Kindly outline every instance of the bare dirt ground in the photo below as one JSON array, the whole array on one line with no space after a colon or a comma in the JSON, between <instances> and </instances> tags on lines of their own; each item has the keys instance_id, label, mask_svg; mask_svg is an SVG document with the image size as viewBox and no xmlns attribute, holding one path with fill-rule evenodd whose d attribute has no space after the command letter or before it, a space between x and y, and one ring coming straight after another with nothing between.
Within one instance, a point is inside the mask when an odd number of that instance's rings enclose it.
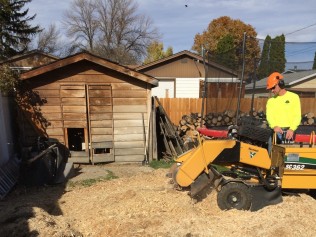
<instances>
[{"instance_id":1,"label":"bare dirt ground","mask_svg":"<svg viewBox=\"0 0 316 237\"><path fill-rule=\"evenodd\" d=\"M255 212L234 210L226 211L220 210L217 205L215 191L202 201L197 203L190 199L186 192L177 191L172 189L166 176L167 170L161 169L155 170L149 167L135 164L115 165L110 165L77 167L78 174L70 180L72 182L103 177L109 172L113 172L119 178L101 181L89 187L79 186L70 187L65 185L37 188L18 188L8 195L4 200L0 201L0 236L110 236L183 236L187 237L196 236L263 236L267 237L272 236L316 236L316 200L306 194L302 194L295 196L284 196L282 203L272 206L268 206Z\"/></svg>"}]
</instances>

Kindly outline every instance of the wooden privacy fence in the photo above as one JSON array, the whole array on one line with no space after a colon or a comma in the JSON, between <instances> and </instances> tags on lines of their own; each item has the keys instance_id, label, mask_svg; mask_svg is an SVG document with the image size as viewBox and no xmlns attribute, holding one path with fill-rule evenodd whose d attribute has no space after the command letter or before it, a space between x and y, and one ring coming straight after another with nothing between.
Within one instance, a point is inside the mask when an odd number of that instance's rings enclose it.
<instances>
[{"instance_id":1,"label":"wooden privacy fence","mask_svg":"<svg viewBox=\"0 0 316 237\"><path fill-rule=\"evenodd\" d=\"M170 120L177 126L183 115L188 115L192 113L201 113L202 109L202 98L160 98L159 100ZM221 113L228 110L236 111L238 105L237 98L208 98L205 104L204 115L211 112L214 113ZM301 105L302 115L312 112L312 113L316 114L316 98L301 98ZM256 98L253 102L253 107L254 111L260 111L260 110L265 112L267 99L265 98ZM240 112L249 112L251 107L251 98L242 98L240 102Z\"/></svg>"}]
</instances>

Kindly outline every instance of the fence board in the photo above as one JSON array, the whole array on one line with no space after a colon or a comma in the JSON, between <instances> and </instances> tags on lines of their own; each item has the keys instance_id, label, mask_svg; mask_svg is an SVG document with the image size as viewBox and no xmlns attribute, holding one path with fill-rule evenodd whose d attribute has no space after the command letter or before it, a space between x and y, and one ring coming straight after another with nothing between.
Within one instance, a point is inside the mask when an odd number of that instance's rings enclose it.
<instances>
[{"instance_id":1,"label":"fence board","mask_svg":"<svg viewBox=\"0 0 316 237\"><path fill-rule=\"evenodd\" d=\"M188 115L192 113L201 113L202 105L202 98L160 98L159 100L164 109L172 122L177 126L183 115ZM216 113L221 113L227 110L237 111L237 98L232 99L230 98L211 98L206 100L204 114L211 112ZM301 98L301 107L302 115L307 113L312 112L316 114L316 98ZM267 99L265 98L255 98L253 102L253 109L256 111L261 111L261 110L265 112ZM242 98L240 102L240 112L249 112L251 109L251 98Z\"/></svg>"}]
</instances>

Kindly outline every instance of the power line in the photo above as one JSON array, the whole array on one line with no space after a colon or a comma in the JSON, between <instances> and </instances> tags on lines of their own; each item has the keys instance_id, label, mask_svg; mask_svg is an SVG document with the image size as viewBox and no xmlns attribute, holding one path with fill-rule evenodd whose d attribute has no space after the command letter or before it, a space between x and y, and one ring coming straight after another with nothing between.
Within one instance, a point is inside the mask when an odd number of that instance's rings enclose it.
<instances>
[{"instance_id":1,"label":"power line","mask_svg":"<svg viewBox=\"0 0 316 237\"><path fill-rule=\"evenodd\" d=\"M299 42L285 41L286 44L316 44L316 41L309 41L303 42ZM264 40L266 39L256 38L260 43L261 41L261 44L265 42L264 41L268 42L272 42L273 39L272 39L268 41ZM273 42L276 43L282 43L283 45L283 42ZM316 26L316 23L315 24Z\"/></svg>"},{"instance_id":2,"label":"power line","mask_svg":"<svg viewBox=\"0 0 316 237\"><path fill-rule=\"evenodd\" d=\"M315 61L301 61L303 62L299 61L290 61L285 63L290 64L303 64L312 63Z\"/></svg>"},{"instance_id":3,"label":"power line","mask_svg":"<svg viewBox=\"0 0 316 237\"><path fill-rule=\"evenodd\" d=\"M313 23L313 24L302 28L289 33L285 34L285 36L288 35L301 31L308 28L316 25L316 23Z\"/></svg>"}]
</instances>

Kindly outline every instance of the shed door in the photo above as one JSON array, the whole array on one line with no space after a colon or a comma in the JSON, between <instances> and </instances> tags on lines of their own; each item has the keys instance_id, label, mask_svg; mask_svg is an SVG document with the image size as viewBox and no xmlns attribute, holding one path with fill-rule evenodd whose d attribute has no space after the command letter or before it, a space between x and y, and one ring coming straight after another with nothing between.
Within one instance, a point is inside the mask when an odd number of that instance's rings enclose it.
<instances>
[{"instance_id":1,"label":"shed door","mask_svg":"<svg viewBox=\"0 0 316 237\"><path fill-rule=\"evenodd\" d=\"M113 136L113 117L112 94L111 85L99 85L88 84L87 87L88 115L89 121L90 139L91 145L90 150L92 163L105 162L114 161Z\"/></svg>"},{"instance_id":2,"label":"shed door","mask_svg":"<svg viewBox=\"0 0 316 237\"><path fill-rule=\"evenodd\" d=\"M70 149L70 154L69 161L77 163L90 163L89 157L88 140L88 126L86 108L86 89L84 84L80 85L76 84L77 85L61 85L60 92L62 112L62 117L64 126L65 134L65 145Z\"/></svg>"}]
</instances>

